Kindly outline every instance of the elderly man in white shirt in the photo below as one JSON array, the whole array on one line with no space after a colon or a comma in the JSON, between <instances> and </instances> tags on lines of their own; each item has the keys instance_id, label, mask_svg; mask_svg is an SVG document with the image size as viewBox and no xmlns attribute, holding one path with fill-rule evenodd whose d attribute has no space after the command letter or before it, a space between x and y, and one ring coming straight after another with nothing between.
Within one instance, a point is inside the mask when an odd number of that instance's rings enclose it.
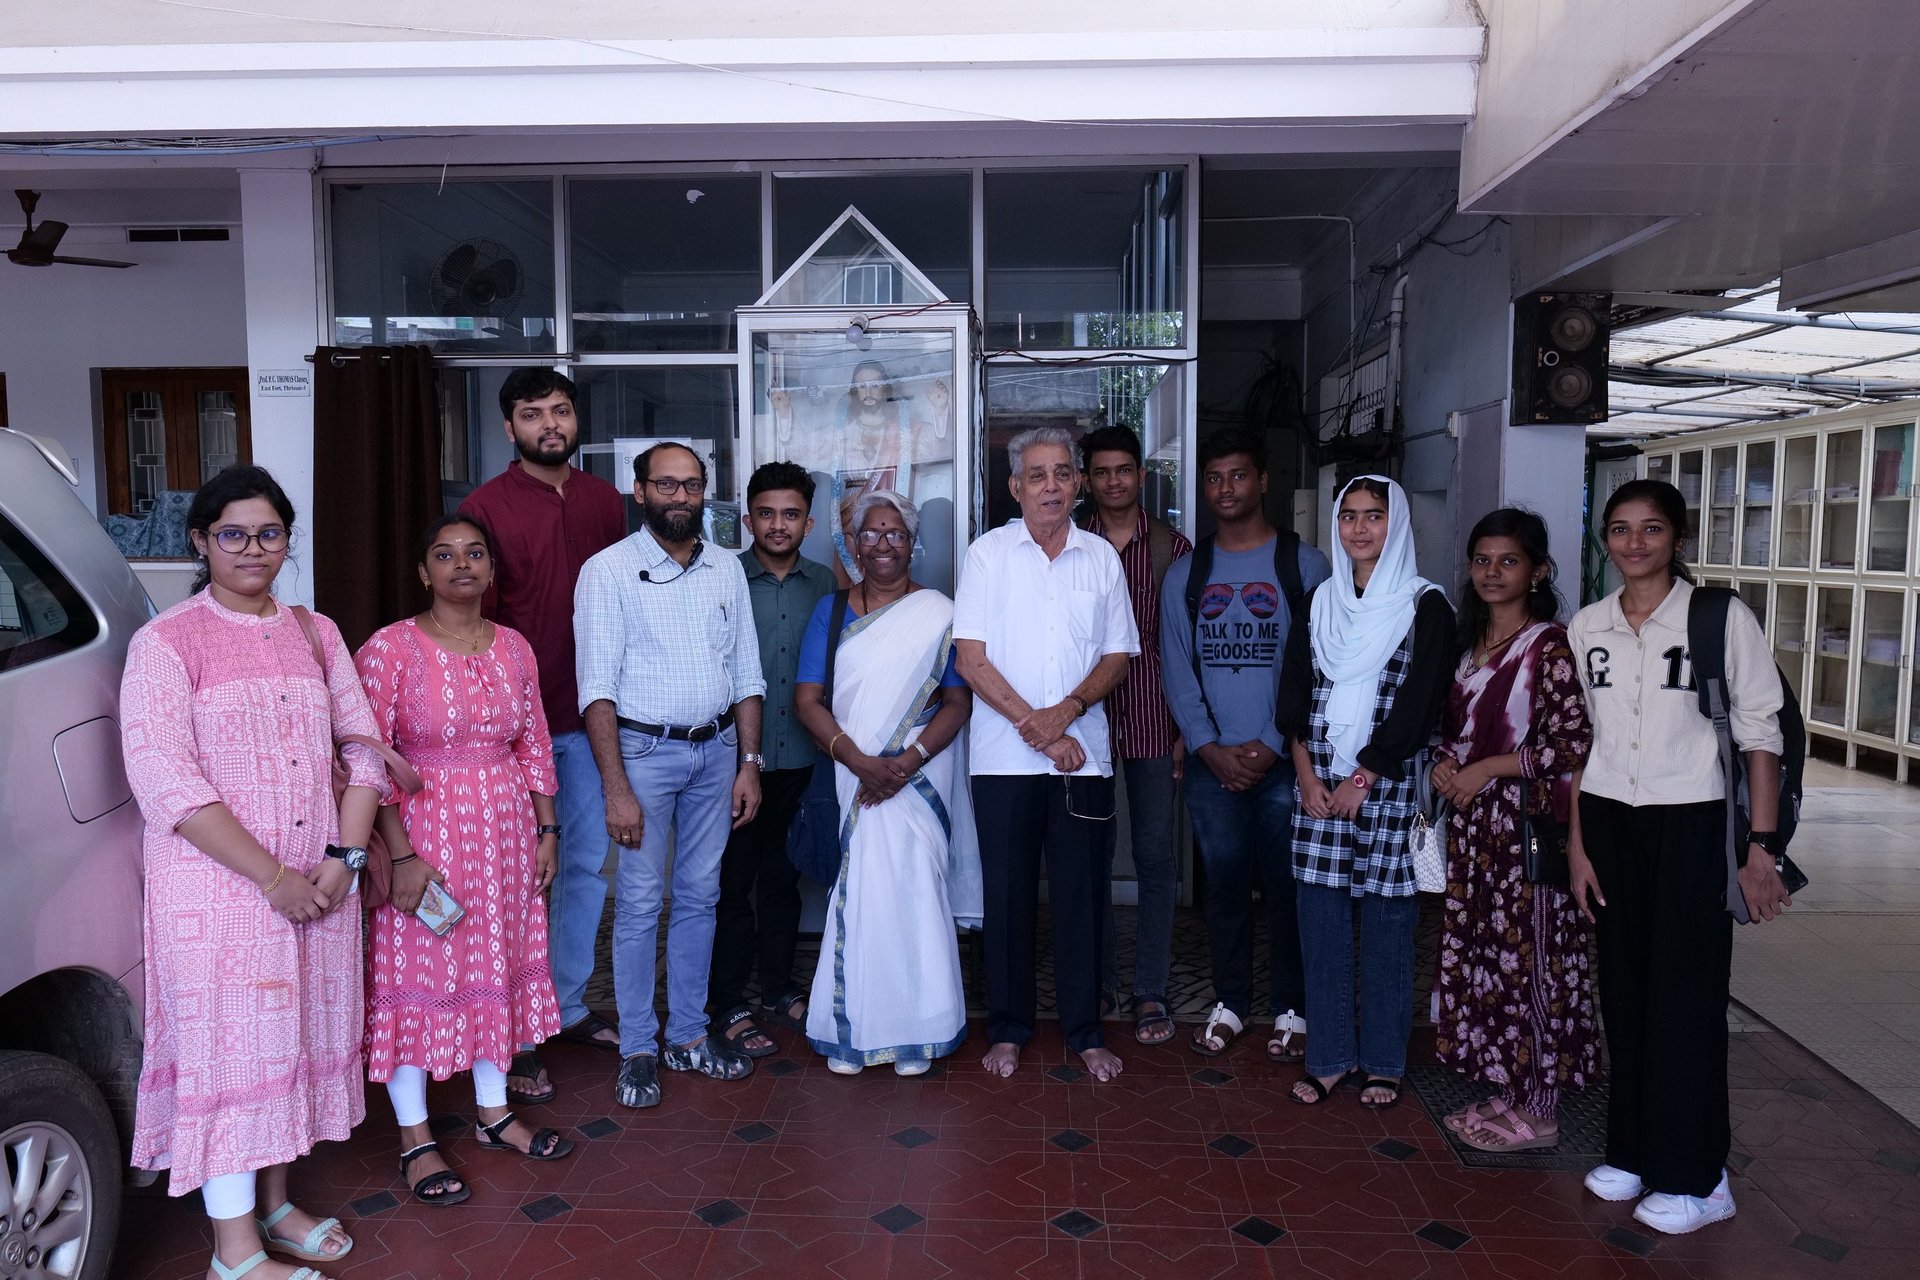
<instances>
[{"instance_id":1,"label":"elderly man in white shirt","mask_svg":"<svg viewBox=\"0 0 1920 1280\"><path fill-rule=\"evenodd\" d=\"M970 766L985 890L984 922L990 1047L982 1064L993 1076L1012 1076L1035 1022L1035 942L1039 871L1043 855L1047 868L1058 1006L1064 1039L1098 1081L1112 1080L1122 1069L1121 1060L1104 1047L1098 1006L1101 942L1116 810L1108 725L1102 701L1120 682L1140 644L1120 560L1105 538L1077 529L1070 515L1081 484L1071 436L1059 428L1037 428L1018 435L1009 445L1010 487L1023 516L982 536L968 550L955 599L953 630L959 672L975 692L970 738Z\"/></svg>"},{"instance_id":2,"label":"elderly man in white shirt","mask_svg":"<svg viewBox=\"0 0 1920 1280\"><path fill-rule=\"evenodd\" d=\"M705 462L683 445L663 443L638 456L634 491L645 512L645 527L586 561L575 590L576 668L586 732L603 781L607 834L623 848L616 880L613 968L623 1061L614 1096L625 1107L652 1107L661 1101L656 1064L730 1081L751 1073L751 1060L707 1031L707 992L722 855L731 829L751 821L760 804L759 754L764 682L747 581L736 554L704 545L699 536L707 476ZM667 889L669 833L673 837L672 898L666 952L669 1013L663 1057L655 1008L657 923Z\"/></svg>"}]
</instances>

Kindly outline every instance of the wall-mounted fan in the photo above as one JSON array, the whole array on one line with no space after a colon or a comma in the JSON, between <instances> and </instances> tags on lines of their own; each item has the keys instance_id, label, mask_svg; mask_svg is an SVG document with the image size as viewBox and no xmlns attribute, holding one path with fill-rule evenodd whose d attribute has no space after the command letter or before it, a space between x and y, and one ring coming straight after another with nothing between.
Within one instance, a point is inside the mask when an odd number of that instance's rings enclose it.
<instances>
[{"instance_id":1,"label":"wall-mounted fan","mask_svg":"<svg viewBox=\"0 0 1920 1280\"><path fill-rule=\"evenodd\" d=\"M68 229L68 223L49 219L34 225L33 217L40 195L33 190L17 189L16 194L26 217L26 226L18 246L5 252L7 259L15 265L36 267L60 264L116 268L127 268L136 265L129 262L82 257L57 255L55 251Z\"/></svg>"},{"instance_id":2,"label":"wall-mounted fan","mask_svg":"<svg viewBox=\"0 0 1920 1280\"><path fill-rule=\"evenodd\" d=\"M521 294L524 278L519 264L505 245L486 239L468 239L457 244L440 259L431 281L436 314L452 316L495 317L511 313Z\"/></svg>"}]
</instances>

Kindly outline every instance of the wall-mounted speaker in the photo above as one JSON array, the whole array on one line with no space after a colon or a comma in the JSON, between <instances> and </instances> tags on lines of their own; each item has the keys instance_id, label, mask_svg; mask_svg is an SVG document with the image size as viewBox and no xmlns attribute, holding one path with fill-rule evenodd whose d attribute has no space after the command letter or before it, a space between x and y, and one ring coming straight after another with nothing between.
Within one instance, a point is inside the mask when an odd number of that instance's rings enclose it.
<instances>
[{"instance_id":1,"label":"wall-mounted speaker","mask_svg":"<svg viewBox=\"0 0 1920 1280\"><path fill-rule=\"evenodd\" d=\"M1514 345L1510 422L1516 425L1534 423L1594 423L1608 418L1607 372L1612 294L1601 292L1533 292L1514 301L1513 327Z\"/></svg>"}]
</instances>

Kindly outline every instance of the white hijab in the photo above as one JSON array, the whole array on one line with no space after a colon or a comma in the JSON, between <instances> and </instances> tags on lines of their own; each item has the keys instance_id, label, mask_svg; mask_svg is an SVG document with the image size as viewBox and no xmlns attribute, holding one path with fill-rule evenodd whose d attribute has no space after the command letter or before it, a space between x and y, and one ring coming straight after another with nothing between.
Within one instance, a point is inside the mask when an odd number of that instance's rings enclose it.
<instances>
[{"instance_id":1,"label":"white hijab","mask_svg":"<svg viewBox=\"0 0 1920 1280\"><path fill-rule=\"evenodd\" d=\"M1331 683L1325 711L1336 779L1350 776L1357 768L1357 755L1370 739L1380 675L1411 629L1419 597L1435 585L1417 575L1407 499L1403 489L1388 478L1372 474L1351 480L1336 499L1330 527L1331 578L1315 593L1311 603L1309 636L1315 660ZM1363 595L1355 590L1352 560L1340 537L1339 502L1361 480L1377 481L1388 489L1387 537Z\"/></svg>"}]
</instances>

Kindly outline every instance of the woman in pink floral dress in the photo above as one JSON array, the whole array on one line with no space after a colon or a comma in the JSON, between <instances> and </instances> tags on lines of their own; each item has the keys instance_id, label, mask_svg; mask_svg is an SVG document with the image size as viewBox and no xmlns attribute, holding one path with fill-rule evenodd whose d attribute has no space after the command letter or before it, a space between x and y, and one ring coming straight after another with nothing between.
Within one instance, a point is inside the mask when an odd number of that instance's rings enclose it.
<instances>
[{"instance_id":1,"label":"woman in pink floral dress","mask_svg":"<svg viewBox=\"0 0 1920 1280\"><path fill-rule=\"evenodd\" d=\"M366 698L335 626L314 617L324 669L293 610L276 604L270 588L288 553L294 510L278 484L261 468L236 466L224 470L195 494L187 520L193 550L206 561L199 590L143 626L130 643L121 693L123 749L130 784L145 821L145 1043L131 1162L137 1167L169 1170L171 1195L201 1189L215 1232L214 1276L280 1280L317 1274L267 1261L267 1247L311 1262L342 1259L353 1245L336 1218L317 1220L287 1201L287 1165L323 1140L343 1140L365 1114L361 1074L361 928L350 862L366 843L387 778L377 755L357 744L344 747L353 783L337 806L330 772L336 741L375 729Z\"/></svg>"},{"instance_id":2,"label":"woman in pink floral dress","mask_svg":"<svg viewBox=\"0 0 1920 1280\"><path fill-rule=\"evenodd\" d=\"M1481 519L1468 538L1469 575L1460 614L1464 647L1443 717L1433 776L1435 787L1453 803L1448 823L1449 860L1438 990L1437 1043L1439 1060L1472 1078L1499 1086L1495 1096L1447 1116L1445 1123L1471 1145L1494 1152L1557 1146L1560 1091L1567 1086L1582 1087L1598 1078L1598 1038L1592 988L1589 931L1565 885L1531 883L1525 871L1521 831L1525 812L1551 813L1566 824L1574 772L1584 766L1592 738L1584 696L1558 612L1544 522L1533 513L1505 507Z\"/></svg>"},{"instance_id":3,"label":"woman in pink floral dress","mask_svg":"<svg viewBox=\"0 0 1920 1280\"><path fill-rule=\"evenodd\" d=\"M380 811L380 830L394 861L393 901L373 912L367 1030L368 1078L387 1084L401 1130L401 1174L421 1203L450 1206L471 1194L446 1163L427 1128L426 1081L472 1071L480 1117L475 1141L538 1159L559 1159L573 1148L555 1129L530 1129L507 1108L507 1070L521 1048L536 1045L559 1030L558 1007L548 965L547 919L541 895L554 875L558 833L553 800L557 782L532 649L519 632L487 622L480 608L493 574L489 533L471 516L448 516L430 525L423 539L419 575L432 596L425 611L377 631L355 656L381 734L420 773L425 788ZM466 912L442 937L413 915L429 880L439 884Z\"/></svg>"}]
</instances>

